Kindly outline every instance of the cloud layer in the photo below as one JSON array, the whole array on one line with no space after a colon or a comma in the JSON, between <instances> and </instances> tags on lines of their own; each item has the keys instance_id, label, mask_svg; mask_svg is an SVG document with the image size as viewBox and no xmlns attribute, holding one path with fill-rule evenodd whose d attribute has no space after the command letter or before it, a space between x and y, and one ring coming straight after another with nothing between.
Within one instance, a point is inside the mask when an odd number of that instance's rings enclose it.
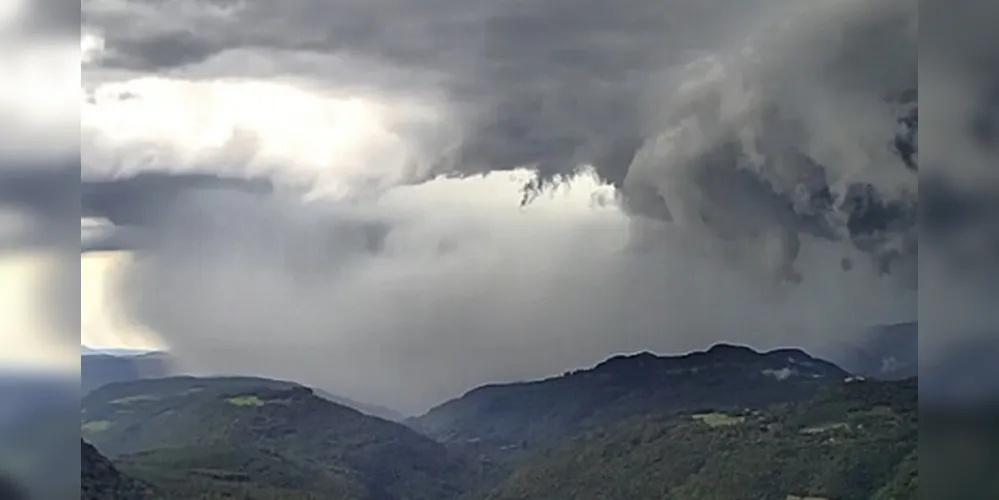
<instances>
[{"instance_id":1,"label":"cloud layer","mask_svg":"<svg viewBox=\"0 0 999 500\"><path fill-rule=\"evenodd\" d=\"M393 99L392 116L369 105L363 113L375 114L403 159L372 158L346 151L372 183L414 182L442 174L468 174L528 167L539 173L535 188L570 176L582 166L592 165L602 180L620 188L625 207L639 215L702 226L716 236L740 246L769 246L776 270L792 278L801 234L848 241L873 256L885 273L899 267L911 275L914 269L916 149L912 110L916 93L915 2L898 0L871 5L829 0L798 8L777 0L749 2L634 2L623 5L592 2L571 9L559 2L432 2L415 6L400 2L294 2L280 7L264 2L171 2L155 5L127 2L93 2L84 7L84 22L102 34L104 47L94 61L106 70L154 71L188 75L265 73L304 76L342 92ZM177 106L234 106L223 102L253 93L281 109L279 118L297 123L295 139L254 136L234 127L228 144L242 152L267 147L253 140L281 140L301 150L313 130L328 139L346 134L312 115L299 117L299 106L326 106L320 97L246 83L223 91L220 83L190 93L220 94ZM134 82L118 96L163 101L155 82ZM259 106L223 110L248 122L267 118ZM403 117L403 96L425 109L420 117ZM146 109L145 113L166 119L169 109ZM169 133L201 131L174 123Z\"/></svg>"},{"instance_id":2,"label":"cloud layer","mask_svg":"<svg viewBox=\"0 0 999 500\"><path fill-rule=\"evenodd\" d=\"M542 375L595 361L617 350L695 348L718 340L818 346L872 324L916 317L916 274L928 260L917 261L918 170L950 172L935 159L965 151L966 135L919 149L917 98L954 93L972 78L940 69L940 84L928 90L917 79L916 2L746 0L498 1L192 1L86 0L82 5L85 58L81 141L84 215L111 219L120 229L92 243L94 248L132 248L135 258L119 271L118 295L132 319L158 331L174 349L206 370L257 371L328 385L362 399L418 409L481 382ZM942 256L954 255L947 235L936 240ZM253 179L265 179L271 194L261 193ZM940 105L934 117L954 110Z\"/></svg>"},{"instance_id":3,"label":"cloud layer","mask_svg":"<svg viewBox=\"0 0 999 500\"><path fill-rule=\"evenodd\" d=\"M592 207L589 195L598 185L584 177L572 183L565 194L518 208L519 188L527 176L511 180L495 174L482 178L445 180L392 190L373 205L352 206L322 202L312 206L274 198L263 201L243 194L188 196L154 232L161 238L122 269L120 292L133 316L161 333L182 358L208 371L259 371L335 388L348 394L415 412L483 382L541 376L597 361L613 352L653 349L666 351L690 349L725 339L768 346L793 344L821 347L825 340L868 324L904 318L913 311L912 298L872 273L843 273L837 268L818 268L808 280L793 288L773 283L751 269L724 266L725 260L681 229L664 230L648 248L634 247L629 219L613 207ZM823 262L835 249L817 242L805 246L802 258Z\"/></svg>"}]
</instances>

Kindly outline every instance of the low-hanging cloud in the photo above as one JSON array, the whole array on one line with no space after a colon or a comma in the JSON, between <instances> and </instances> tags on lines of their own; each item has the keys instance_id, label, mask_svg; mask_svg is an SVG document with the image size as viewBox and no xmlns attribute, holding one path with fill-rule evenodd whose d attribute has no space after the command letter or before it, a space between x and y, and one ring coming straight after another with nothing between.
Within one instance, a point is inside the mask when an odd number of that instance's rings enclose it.
<instances>
[{"instance_id":1,"label":"low-hanging cloud","mask_svg":"<svg viewBox=\"0 0 999 500\"><path fill-rule=\"evenodd\" d=\"M185 197L163 220L154 249L137 253L119 272L119 295L132 319L159 331L180 358L207 372L252 372L292 378L415 412L484 382L534 377L593 362L613 352L652 349L670 351L697 348L722 339L764 345L824 345L827 338L874 323L907 317L912 299L870 273L845 274L831 268L793 289L767 282L746 269L722 267L680 229L664 232L652 250L633 247L629 219L615 208L592 206L588 194L599 187L590 176L578 178L565 192L522 209L516 204L525 174L514 180L498 173L483 178L446 180L392 190L376 203L354 206L322 202L309 206L295 200L261 199L242 194ZM803 254L820 261L833 249L816 241ZM851 289L853 294L828 294L829 289Z\"/></svg>"}]
</instances>

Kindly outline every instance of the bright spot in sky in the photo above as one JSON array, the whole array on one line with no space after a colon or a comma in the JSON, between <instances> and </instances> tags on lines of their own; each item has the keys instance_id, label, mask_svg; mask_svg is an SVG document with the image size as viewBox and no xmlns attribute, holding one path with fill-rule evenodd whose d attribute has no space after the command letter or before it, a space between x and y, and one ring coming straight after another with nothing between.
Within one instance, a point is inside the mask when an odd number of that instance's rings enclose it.
<instances>
[{"instance_id":1,"label":"bright spot in sky","mask_svg":"<svg viewBox=\"0 0 999 500\"><path fill-rule=\"evenodd\" d=\"M342 196L361 186L387 187L402 183L432 160L433 153L421 150L422 146L396 129L416 124L440 124L444 118L430 103L401 101L385 102L374 97L339 94L332 90L304 88L281 82L242 80L189 81L157 77L146 77L100 85L81 105L80 124L85 141L84 171L91 174L118 174L149 170L191 171L208 170L242 176L275 175L285 182L319 184L327 196Z\"/></svg>"},{"instance_id":2,"label":"bright spot in sky","mask_svg":"<svg viewBox=\"0 0 999 500\"><path fill-rule=\"evenodd\" d=\"M78 370L78 346L65 340L65 335L60 335L55 326L48 320L51 316L39 287L44 281L43 276L52 264L40 255L6 253L0 256L0 312L0 368L72 370Z\"/></svg>"},{"instance_id":3,"label":"bright spot in sky","mask_svg":"<svg viewBox=\"0 0 999 500\"><path fill-rule=\"evenodd\" d=\"M111 283L116 277L116 271L129 260L128 254L123 252L101 252L88 254L81 258L81 344L96 348L160 349L164 347L156 334L148 329L127 320L116 303L110 289Z\"/></svg>"},{"instance_id":4,"label":"bright spot in sky","mask_svg":"<svg viewBox=\"0 0 999 500\"><path fill-rule=\"evenodd\" d=\"M81 36L80 48L81 54L82 63L91 63L104 49L104 41L102 37L91 33L83 33Z\"/></svg>"}]
</instances>

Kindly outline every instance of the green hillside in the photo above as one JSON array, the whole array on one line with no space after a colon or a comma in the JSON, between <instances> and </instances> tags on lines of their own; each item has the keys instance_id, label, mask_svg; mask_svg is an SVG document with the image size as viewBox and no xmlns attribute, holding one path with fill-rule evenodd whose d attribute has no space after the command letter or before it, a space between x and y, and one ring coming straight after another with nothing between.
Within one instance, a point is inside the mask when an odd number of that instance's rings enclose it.
<instances>
[{"instance_id":1,"label":"green hillside","mask_svg":"<svg viewBox=\"0 0 999 500\"><path fill-rule=\"evenodd\" d=\"M525 462L501 485L486 497L490 500L536 499L557 500L610 500L655 499L686 500L784 500L795 497L837 500L904 499L915 498L915 467L917 440L916 383L912 380L898 383L858 382L843 385L810 402L762 412L689 414L681 416L643 416L579 437Z\"/></svg>"},{"instance_id":2,"label":"green hillside","mask_svg":"<svg viewBox=\"0 0 999 500\"><path fill-rule=\"evenodd\" d=\"M496 466L486 455L469 458L467 446L443 445L402 425L369 416L317 396L310 389L293 383L252 378L199 378L179 377L108 385L88 395L83 402L81 427L93 459L83 472L83 500L208 500L219 499L270 500L535 500L786 500L795 498L833 500L905 500L915 498L918 472L917 382L824 381L816 396L806 400L792 390L783 401L763 408L735 408L689 404L678 410L630 414L523 452ZM642 373L627 363L645 363L649 360L629 358L614 367L615 373ZM691 401L709 400L711 395L697 396L691 386L683 387ZM605 415L620 415L612 402L598 409ZM732 386L723 378L701 390ZM116 497L105 492L117 490L128 491Z\"/></svg>"},{"instance_id":3,"label":"green hillside","mask_svg":"<svg viewBox=\"0 0 999 500\"><path fill-rule=\"evenodd\" d=\"M115 465L90 444L81 440L80 477L81 500L150 500L154 498L151 490L147 484L122 474Z\"/></svg>"},{"instance_id":4,"label":"green hillside","mask_svg":"<svg viewBox=\"0 0 999 500\"><path fill-rule=\"evenodd\" d=\"M475 478L469 461L402 425L375 418L316 396L311 389L290 383L252 378L201 379L180 377L106 385L83 399L81 428L85 438L118 463L123 471L181 497L181 488L191 492L206 488L254 498L330 498L386 500L440 500L457 497Z\"/></svg>"},{"instance_id":5,"label":"green hillside","mask_svg":"<svg viewBox=\"0 0 999 500\"><path fill-rule=\"evenodd\" d=\"M841 382L848 374L834 365L795 349L781 349L763 353L741 346L719 344L706 351L676 356L659 356L649 353L614 357L591 368L540 381L484 386L434 408L421 417L407 421L411 426L441 441L475 448L487 454L522 456L583 430L601 427L628 418L644 414L707 410L736 410L765 407L777 403L805 400L814 396L824 388Z\"/></svg>"}]
</instances>

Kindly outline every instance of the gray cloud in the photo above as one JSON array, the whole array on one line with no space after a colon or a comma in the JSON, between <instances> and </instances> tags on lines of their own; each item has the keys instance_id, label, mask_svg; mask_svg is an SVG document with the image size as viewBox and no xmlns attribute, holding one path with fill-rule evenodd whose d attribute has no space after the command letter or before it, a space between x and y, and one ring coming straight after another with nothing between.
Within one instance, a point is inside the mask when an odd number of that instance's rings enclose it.
<instances>
[{"instance_id":1,"label":"gray cloud","mask_svg":"<svg viewBox=\"0 0 999 500\"><path fill-rule=\"evenodd\" d=\"M78 334L79 322L79 270L77 258L78 241L73 230L80 216L77 201L79 194L79 168L54 167L50 164L32 164L18 163L16 168L10 164L0 169L0 209L20 216L27 223L21 231L0 235L0 259L32 254L46 258L36 289L21 291L23 295L32 299L27 302L41 304L42 316L31 319L35 325L43 325L43 331L51 331L56 335L42 339L44 343L48 342L73 345ZM28 331L5 333L39 338L43 333Z\"/></svg>"},{"instance_id":2,"label":"gray cloud","mask_svg":"<svg viewBox=\"0 0 999 500\"><path fill-rule=\"evenodd\" d=\"M811 2L795 7L782 0L641 2L380 2L85 2L84 23L101 29L108 43L103 65L196 78L242 76L253 53L268 62L254 66L250 76L303 75L334 87L371 86L392 94L440 92L454 109L463 141L428 173L460 177L524 166L535 170L536 203L520 209L515 194L495 205L469 203L491 193L471 188L478 179L442 180L393 189L375 201L306 203L291 195L258 196L244 191L179 188L151 203L137 193L160 192L167 181L102 183L104 213L146 214L139 231L125 245L141 250L122 273L119 292L132 319L157 329L183 357L208 370L253 371L341 388L349 395L417 410L482 382L537 376L595 361L611 352L646 349L683 350L719 340L819 346L871 323L910 320L916 315L916 273L922 292L929 282L936 311L968 311L969 318L986 318L980 292L952 293L959 280L924 256L918 261L917 215L930 215L930 245L952 252L955 227L982 234L995 219L981 218L993 192L970 167L973 135L918 134L918 106L938 118L978 76L941 70L962 85L917 85L916 2ZM546 186L578 183L577 168L590 162L629 217L610 210L570 216L545 216ZM942 34L938 61L953 60L950 36ZM773 282L773 272L798 283ZM955 314L943 314L934 323L945 325ZM941 166L941 157L963 165ZM968 197L976 181L982 193Z\"/></svg>"},{"instance_id":3,"label":"gray cloud","mask_svg":"<svg viewBox=\"0 0 999 500\"><path fill-rule=\"evenodd\" d=\"M816 2L805 8L781 0L729 1L523 2L323 2L302 0L295 2L168 2L159 6L134 1L116 9L101 3L84 4L84 22L101 28L107 41L106 65L149 70L174 70L232 51L255 49L324 53L395 68L404 78L372 83L417 91L407 74L437 75L424 83L440 87L457 111L463 136L460 146L443 157L432 173L465 175L527 166L539 172L539 189L591 163L604 180L622 189L624 204L637 215L674 219L672 212L698 213L683 222L706 225L720 237L750 245L774 238L782 242L781 268L791 277L801 234L844 239L872 255L884 272L914 267L915 174L895 174L917 168L913 97L916 84L915 1L897 0L859 6L833 1ZM670 157L667 135L680 131L688 142L704 143L683 158ZM665 195L664 178L684 183L684 190L703 194L698 207L688 194ZM708 78L685 65L697 61L718 73ZM785 16L801 16L790 28L774 29ZM876 186L871 179L888 175L897 179ZM725 228L740 227L739 236Z\"/></svg>"},{"instance_id":4,"label":"gray cloud","mask_svg":"<svg viewBox=\"0 0 999 500\"><path fill-rule=\"evenodd\" d=\"M108 179L94 179L78 181L81 212L81 217L107 221L106 225L81 233L81 253L123 250L139 250L150 243L146 239L155 236L160 228L159 224L170 210L183 200L193 195L209 192L223 195L229 191L257 197L273 193L273 186L268 179L228 178L212 174L174 174L159 172L141 172L132 176Z\"/></svg>"},{"instance_id":5,"label":"gray cloud","mask_svg":"<svg viewBox=\"0 0 999 500\"><path fill-rule=\"evenodd\" d=\"M4 30L0 37L8 43L12 41L67 40L74 40L79 36L80 30L81 13L76 2L69 0L32 0L22 2L17 16L9 26L4 26Z\"/></svg>"},{"instance_id":6,"label":"gray cloud","mask_svg":"<svg viewBox=\"0 0 999 500\"><path fill-rule=\"evenodd\" d=\"M212 372L258 373L291 378L345 392L350 396L417 411L481 383L541 376L597 361L611 353L644 349L683 350L726 339L765 345L825 346L827 339L872 323L903 318L913 310L914 293L902 293L870 272L846 275L833 268L821 269L796 287L770 282L750 268L721 265L716 249L701 247L683 230L666 227L650 250L632 246L630 221L613 208L559 212L559 201L540 200L525 209L517 207L517 190L506 182L505 196L470 204L467 196L481 196L497 190L495 178L441 181L393 190L373 204L305 203L292 198L261 198L239 193L187 196L164 213L156 234L121 271L118 296L134 321L153 327L192 368ZM801 259L819 263L838 250L813 239L803 245Z\"/></svg>"},{"instance_id":7,"label":"gray cloud","mask_svg":"<svg viewBox=\"0 0 999 500\"><path fill-rule=\"evenodd\" d=\"M75 224L79 210L76 205L79 194L79 159L67 158L62 161L54 160L50 162L20 162L16 164L7 164L0 171L0 205L30 212L55 221L62 220Z\"/></svg>"},{"instance_id":8,"label":"gray cloud","mask_svg":"<svg viewBox=\"0 0 999 500\"><path fill-rule=\"evenodd\" d=\"M27 3L29 12L27 23L31 30L42 34L63 37L79 36L81 14L77 2L69 0L34 0Z\"/></svg>"},{"instance_id":9,"label":"gray cloud","mask_svg":"<svg viewBox=\"0 0 999 500\"><path fill-rule=\"evenodd\" d=\"M147 38L135 39L118 39L112 36L109 41L114 50L108 55L103 58L102 63L110 67L139 70L148 69L151 62L157 66L171 67L200 62L221 49L209 41L200 39L185 33L162 33Z\"/></svg>"},{"instance_id":10,"label":"gray cloud","mask_svg":"<svg viewBox=\"0 0 999 500\"><path fill-rule=\"evenodd\" d=\"M207 173L177 174L158 172L141 172L136 175L110 179L92 179L81 182L81 195L82 217L103 217L115 224L140 224L152 222L165 208L173 203L174 199L195 190L232 190L261 195L269 193L274 189L269 180L263 179L228 178Z\"/></svg>"},{"instance_id":11,"label":"gray cloud","mask_svg":"<svg viewBox=\"0 0 999 500\"><path fill-rule=\"evenodd\" d=\"M160 71L200 61L225 51L250 48L335 54L404 69L401 79L387 85L412 86L412 73L431 72L463 114L468 137L458 154L440 167L445 174L455 169L468 173L533 166L546 176L569 173L584 162L606 168L605 176L617 183L642 140L652 131L654 116L644 116L641 99L661 82L663 70L701 54L731 45L744 36L760 5L782 0L650 2L646 0L628 0L611 5L605 2L504 2L438 0L416 4L396 0L331 2L300 0L278 5L271 2L170 2L155 10L138 1L132 9L102 9L98 3L84 4L84 22L100 27L107 40L106 64Z\"/></svg>"}]
</instances>

